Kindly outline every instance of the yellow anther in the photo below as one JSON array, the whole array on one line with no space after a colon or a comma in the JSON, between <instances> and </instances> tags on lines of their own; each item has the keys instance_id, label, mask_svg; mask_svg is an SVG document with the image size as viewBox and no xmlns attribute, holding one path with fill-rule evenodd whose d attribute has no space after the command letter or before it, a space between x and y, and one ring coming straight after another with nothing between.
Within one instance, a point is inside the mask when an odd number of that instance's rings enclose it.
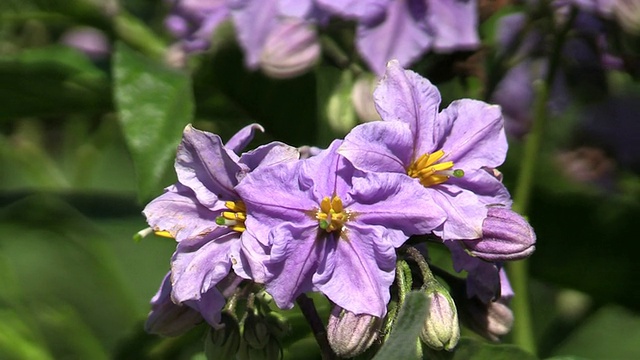
<instances>
[{"instance_id":1,"label":"yellow anther","mask_svg":"<svg viewBox=\"0 0 640 360\"><path fill-rule=\"evenodd\" d=\"M157 236L173 239L174 237L167 231L154 231L154 234Z\"/></svg>"},{"instance_id":2,"label":"yellow anther","mask_svg":"<svg viewBox=\"0 0 640 360\"><path fill-rule=\"evenodd\" d=\"M328 232L336 231L336 230L340 231L343 227L345 222L349 220L350 214L349 212L344 210L342 201L339 197L335 196L332 198L324 197L320 203L320 207L316 213L316 218L319 222L319 227Z\"/></svg>"},{"instance_id":3,"label":"yellow anther","mask_svg":"<svg viewBox=\"0 0 640 360\"><path fill-rule=\"evenodd\" d=\"M225 205L230 211L223 211L221 215L215 219L216 224L229 227L233 230L239 232L243 232L246 228L244 222L246 219L246 209L245 204L241 201L227 201Z\"/></svg>"},{"instance_id":4,"label":"yellow anther","mask_svg":"<svg viewBox=\"0 0 640 360\"><path fill-rule=\"evenodd\" d=\"M444 150L439 150L430 154L428 153L423 154L410 165L407 171L408 175L414 178L418 178L421 184L426 187L440 184L447 181L452 176L460 177L465 173L461 170L453 170L454 163L450 161L439 163L438 162L445 154Z\"/></svg>"}]
</instances>

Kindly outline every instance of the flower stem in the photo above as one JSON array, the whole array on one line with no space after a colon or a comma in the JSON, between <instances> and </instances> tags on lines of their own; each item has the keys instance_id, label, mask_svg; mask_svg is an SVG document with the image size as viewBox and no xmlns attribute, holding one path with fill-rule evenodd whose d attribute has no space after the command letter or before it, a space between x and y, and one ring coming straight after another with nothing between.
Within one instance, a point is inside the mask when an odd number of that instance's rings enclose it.
<instances>
[{"instance_id":1,"label":"flower stem","mask_svg":"<svg viewBox=\"0 0 640 360\"><path fill-rule=\"evenodd\" d=\"M536 166L547 119L547 105L550 95L550 90L554 82L564 43L578 12L574 8L568 18L557 32L553 50L549 59L548 71L544 80L534 82L535 97L533 122L531 130L527 136L518 180L514 194L513 210L524 216L528 213L530 199L534 183ZM528 260L521 260L507 264L512 285L515 294L512 303L515 319L513 334L513 342L532 354L536 355L536 346L533 331L530 305L529 300L528 271Z\"/></svg>"},{"instance_id":2,"label":"flower stem","mask_svg":"<svg viewBox=\"0 0 640 360\"><path fill-rule=\"evenodd\" d=\"M549 95L548 85L542 81L534 83L536 98L534 113L534 122L525 144L524 155L514 196L513 210L523 215L527 213L532 188L534 180L534 175L542 138L544 126L546 119L546 106ZM509 274L515 295L512 301L514 316L517 320L514 324L513 335L513 342L532 354L536 354L536 346L534 338L529 300L528 267L527 259L508 263Z\"/></svg>"},{"instance_id":3,"label":"flower stem","mask_svg":"<svg viewBox=\"0 0 640 360\"><path fill-rule=\"evenodd\" d=\"M321 350L323 360L335 360L337 357L331 348L328 341L326 330L315 307L313 300L308 297L304 294L297 297L296 302L299 306L305 318L309 324L313 332L315 338Z\"/></svg>"}]
</instances>

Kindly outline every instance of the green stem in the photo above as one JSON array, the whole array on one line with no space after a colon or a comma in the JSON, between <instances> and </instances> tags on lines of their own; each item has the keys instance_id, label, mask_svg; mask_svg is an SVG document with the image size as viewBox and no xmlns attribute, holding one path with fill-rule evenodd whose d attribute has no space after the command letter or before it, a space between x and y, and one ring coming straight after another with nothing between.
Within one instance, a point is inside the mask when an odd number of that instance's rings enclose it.
<instances>
[{"instance_id":1,"label":"green stem","mask_svg":"<svg viewBox=\"0 0 640 360\"><path fill-rule=\"evenodd\" d=\"M513 210L523 215L527 213L531 192L534 182L535 172L546 120L546 106L549 96L548 84L542 81L534 83L536 98L534 113L534 122L525 144L524 154L517 184L514 195ZM507 264L512 286L515 293L512 303L512 308L516 319L513 331L513 342L532 354L536 354L536 346L534 338L529 300L528 267L527 260L515 261Z\"/></svg>"},{"instance_id":2,"label":"green stem","mask_svg":"<svg viewBox=\"0 0 640 360\"><path fill-rule=\"evenodd\" d=\"M555 44L549 60L548 72L545 79L534 83L535 96L534 115L532 127L527 137L518 180L514 194L513 210L525 216L528 212L530 200L535 178L535 171L541 149L541 145L547 119L547 105L550 95L550 89L553 85L557 69L559 65L563 45L572 26L577 13L574 9L567 20L557 34ZM536 346L533 331L530 305L529 301L528 266L527 259L507 264L511 280L512 287L516 295L513 299L512 306L516 320L513 331L513 342L532 354L536 354Z\"/></svg>"}]
</instances>

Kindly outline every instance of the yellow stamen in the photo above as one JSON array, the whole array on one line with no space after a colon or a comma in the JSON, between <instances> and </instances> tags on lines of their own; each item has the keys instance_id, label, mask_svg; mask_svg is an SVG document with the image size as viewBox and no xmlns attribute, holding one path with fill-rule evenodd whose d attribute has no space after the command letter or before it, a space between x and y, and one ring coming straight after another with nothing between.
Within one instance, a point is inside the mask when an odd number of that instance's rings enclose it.
<instances>
[{"instance_id":1,"label":"yellow stamen","mask_svg":"<svg viewBox=\"0 0 640 360\"><path fill-rule=\"evenodd\" d=\"M216 223L221 226L225 226L229 227L233 230L238 232L242 232L246 230L244 223L246 219L246 208L245 204L241 201L227 201L225 205L230 211L223 211L221 215L215 219Z\"/></svg>"},{"instance_id":2,"label":"yellow stamen","mask_svg":"<svg viewBox=\"0 0 640 360\"><path fill-rule=\"evenodd\" d=\"M349 220L350 216L350 212L344 210L342 200L337 196L332 197L334 198L324 197L320 203L320 207L316 213L316 218L319 222L319 226L327 232L340 231L343 227L345 222Z\"/></svg>"},{"instance_id":3,"label":"yellow stamen","mask_svg":"<svg viewBox=\"0 0 640 360\"><path fill-rule=\"evenodd\" d=\"M174 237L167 231L154 231L154 234L157 236L173 239Z\"/></svg>"},{"instance_id":4,"label":"yellow stamen","mask_svg":"<svg viewBox=\"0 0 640 360\"><path fill-rule=\"evenodd\" d=\"M439 150L430 154L428 153L423 154L410 165L407 171L408 175L414 178L418 178L421 184L426 187L444 183L452 176L456 177L460 177L464 175L463 171L459 169L452 170L454 165L453 161L448 161L440 163L437 162L446 154L443 150Z\"/></svg>"}]
</instances>

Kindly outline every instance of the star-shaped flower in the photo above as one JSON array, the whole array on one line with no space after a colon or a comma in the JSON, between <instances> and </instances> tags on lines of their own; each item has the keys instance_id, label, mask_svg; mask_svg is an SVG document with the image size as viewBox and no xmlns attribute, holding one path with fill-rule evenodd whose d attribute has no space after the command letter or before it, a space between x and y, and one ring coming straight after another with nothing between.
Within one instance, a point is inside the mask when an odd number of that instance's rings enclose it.
<instances>
[{"instance_id":1,"label":"star-shaped flower","mask_svg":"<svg viewBox=\"0 0 640 360\"><path fill-rule=\"evenodd\" d=\"M232 265L232 255L239 253L240 239L245 229L245 206L234 188L240 179L255 168L272 165L282 162L297 160L298 154L296 149L280 143L270 143L240 156L236 154L251 140L254 131L263 127L254 124L246 127L228 141L226 147L217 135L197 130L189 125L185 128L182 141L179 145L175 165L178 182L166 189L164 194L153 200L143 211L150 226L158 234L173 238L179 243L171 261L171 299L178 304L185 304L201 311L202 316L212 325L216 325L220 318L220 311L226 302L216 285L230 273Z\"/></svg>"},{"instance_id":2,"label":"star-shaped flower","mask_svg":"<svg viewBox=\"0 0 640 360\"><path fill-rule=\"evenodd\" d=\"M356 314L368 314L380 317L386 314L386 306L390 298L389 288L393 281L396 256L395 249L403 244L410 235L428 233L441 224L445 215L418 182L408 181L404 175L364 173L358 171L336 151L341 142L336 139L328 149L308 159L258 169L246 176L236 188L245 203L247 211L246 231L243 235L242 243L244 255L242 267L255 281L265 283L267 290L280 308L290 308L298 295L315 290L322 292L335 304ZM434 205L425 209L425 203Z\"/></svg>"},{"instance_id":3,"label":"star-shaped flower","mask_svg":"<svg viewBox=\"0 0 640 360\"><path fill-rule=\"evenodd\" d=\"M374 93L375 104L383 121L366 123L358 126L351 131L338 151L360 170L403 174L423 186L423 192L430 193L437 205L447 213L447 219L441 228L433 232L444 240L481 238L483 221L487 216L488 206L493 204L510 205L510 197L507 190L493 173L492 169L502 164L506 156L507 145L500 107L469 99L455 101L447 108L439 113L440 95L436 87L416 73L403 69L396 60L389 62L386 73ZM424 204L423 208L427 211L432 204Z\"/></svg>"}]
</instances>

